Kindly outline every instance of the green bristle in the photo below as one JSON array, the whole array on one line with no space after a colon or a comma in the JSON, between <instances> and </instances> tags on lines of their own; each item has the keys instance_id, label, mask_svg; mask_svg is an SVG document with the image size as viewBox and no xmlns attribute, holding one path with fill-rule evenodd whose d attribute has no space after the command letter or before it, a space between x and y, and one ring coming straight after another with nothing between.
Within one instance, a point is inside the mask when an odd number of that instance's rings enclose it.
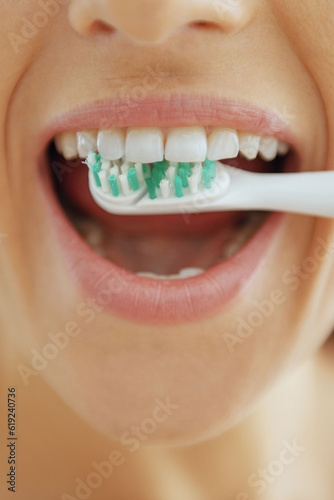
<instances>
[{"instance_id":1,"label":"green bristle","mask_svg":"<svg viewBox=\"0 0 334 500\"><path fill-rule=\"evenodd\" d=\"M92 169L95 165L99 172L101 169L101 165L102 163L99 159L92 167Z\"/></svg>"},{"instance_id":2,"label":"green bristle","mask_svg":"<svg viewBox=\"0 0 334 500\"><path fill-rule=\"evenodd\" d=\"M185 188L189 186L187 176L188 178L188 173L186 169L186 168L181 167L180 169L179 167L179 177L181 178L182 182L182 187ZM190 176L190 171L189 174Z\"/></svg>"},{"instance_id":3,"label":"green bristle","mask_svg":"<svg viewBox=\"0 0 334 500\"><path fill-rule=\"evenodd\" d=\"M211 188L211 170L209 166L205 166L203 169L203 178L204 184L206 188Z\"/></svg>"},{"instance_id":4,"label":"green bristle","mask_svg":"<svg viewBox=\"0 0 334 500\"><path fill-rule=\"evenodd\" d=\"M160 181L164 178L164 174L160 167L153 167L152 172L152 178L156 187L159 187Z\"/></svg>"},{"instance_id":5,"label":"green bristle","mask_svg":"<svg viewBox=\"0 0 334 500\"><path fill-rule=\"evenodd\" d=\"M91 168L96 164L100 164L101 162L101 155L97 154L93 151L90 151L86 158L85 163Z\"/></svg>"},{"instance_id":6,"label":"green bristle","mask_svg":"<svg viewBox=\"0 0 334 500\"><path fill-rule=\"evenodd\" d=\"M146 164L144 162L142 165L142 170L144 175L148 173L148 168Z\"/></svg>"},{"instance_id":7,"label":"green bristle","mask_svg":"<svg viewBox=\"0 0 334 500\"><path fill-rule=\"evenodd\" d=\"M211 178L215 178L216 176L216 163L215 161L211 161L206 158L205 163L204 162L205 167L209 167L210 169L210 174Z\"/></svg>"},{"instance_id":8,"label":"green bristle","mask_svg":"<svg viewBox=\"0 0 334 500\"><path fill-rule=\"evenodd\" d=\"M180 162L179 166L182 168L186 169L186 171L190 171L191 165L189 162Z\"/></svg>"},{"instance_id":9,"label":"green bristle","mask_svg":"<svg viewBox=\"0 0 334 500\"><path fill-rule=\"evenodd\" d=\"M97 187L101 187L101 182L99 177L98 174L100 170L100 167L96 164L92 166L92 170L94 177L95 182Z\"/></svg>"},{"instance_id":10,"label":"green bristle","mask_svg":"<svg viewBox=\"0 0 334 500\"><path fill-rule=\"evenodd\" d=\"M183 196L182 181L181 177L177 175L175 175L175 179L174 180L176 196L178 197L182 197Z\"/></svg>"},{"instance_id":11,"label":"green bristle","mask_svg":"<svg viewBox=\"0 0 334 500\"><path fill-rule=\"evenodd\" d=\"M109 179L108 177L110 188L111 186L112 193L114 196L118 196L119 194L119 189L116 177L113 173L113 175L109 176Z\"/></svg>"},{"instance_id":12,"label":"green bristle","mask_svg":"<svg viewBox=\"0 0 334 500\"><path fill-rule=\"evenodd\" d=\"M163 159L165 160L163 160L159 162L155 162L154 165L155 167L160 168L165 172L166 168L167 169L169 165L167 161L167 160Z\"/></svg>"},{"instance_id":13,"label":"green bristle","mask_svg":"<svg viewBox=\"0 0 334 500\"><path fill-rule=\"evenodd\" d=\"M137 175L135 170L134 169L130 169L127 175L129 183L132 189L135 191L139 189L139 185Z\"/></svg>"},{"instance_id":14,"label":"green bristle","mask_svg":"<svg viewBox=\"0 0 334 500\"><path fill-rule=\"evenodd\" d=\"M151 178L147 177L145 180L147 187L150 200L151 199L155 199L156 197L155 184Z\"/></svg>"}]
</instances>

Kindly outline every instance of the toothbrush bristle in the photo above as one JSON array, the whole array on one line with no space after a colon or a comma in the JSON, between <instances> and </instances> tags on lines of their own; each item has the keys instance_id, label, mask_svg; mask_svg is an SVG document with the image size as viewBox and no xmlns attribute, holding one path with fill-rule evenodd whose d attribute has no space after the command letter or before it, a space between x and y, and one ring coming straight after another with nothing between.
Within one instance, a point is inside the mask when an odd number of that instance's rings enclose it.
<instances>
[{"instance_id":1,"label":"toothbrush bristle","mask_svg":"<svg viewBox=\"0 0 334 500\"><path fill-rule=\"evenodd\" d=\"M123 194L126 196L130 194L130 186L128 180L127 174L125 173L123 173L119 175L119 179L121 186Z\"/></svg>"},{"instance_id":2,"label":"toothbrush bristle","mask_svg":"<svg viewBox=\"0 0 334 500\"><path fill-rule=\"evenodd\" d=\"M176 196L180 198L181 197L183 196L182 181L181 177L179 175L175 175L174 182L175 186L175 190Z\"/></svg>"},{"instance_id":3,"label":"toothbrush bristle","mask_svg":"<svg viewBox=\"0 0 334 500\"><path fill-rule=\"evenodd\" d=\"M159 186L161 190L162 197L166 199L167 198L170 196L170 181L166 179L162 179L160 182Z\"/></svg>"},{"instance_id":4,"label":"toothbrush bristle","mask_svg":"<svg viewBox=\"0 0 334 500\"><path fill-rule=\"evenodd\" d=\"M124 158L114 161L105 160L98 154L94 152L90 152L85 161L90 170L95 187L112 198L133 196L136 191L140 196L144 195L146 190L150 199L175 197L179 198L189 195L196 195L201 188L211 189L212 181L216 176L216 162L207 159L203 162L196 162L192 163L186 162L170 162L165 160L149 164L129 162Z\"/></svg>"},{"instance_id":5,"label":"toothbrush bristle","mask_svg":"<svg viewBox=\"0 0 334 500\"><path fill-rule=\"evenodd\" d=\"M147 177L146 176L145 180L147 187L150 199L154 199L156 198L156 194L155 185L152 179L153 178Z\"/></svg>"},{"instance_id":6,"label":"toothbrush bristle","mask_svg":"<svg viewBox=\"0 0 334 500\"><path fill-rule=\"evenodd\" d=\"M113 196L118 197L120 193L116 176L113 174L109 176L109 182L110 186Z\"/></svg>"},{"instance_id":7,"label":"toothbrush bristle","mask_svg":"<svg viewBox=\"0 0 334 500\"><path fill-rule=\"evenodd\" d=\"M137 174L135 169L130 169L127 174L129 183L133 191L137 191L139 188L139 182L138 184Z\"/></svg>"}]
</instances>

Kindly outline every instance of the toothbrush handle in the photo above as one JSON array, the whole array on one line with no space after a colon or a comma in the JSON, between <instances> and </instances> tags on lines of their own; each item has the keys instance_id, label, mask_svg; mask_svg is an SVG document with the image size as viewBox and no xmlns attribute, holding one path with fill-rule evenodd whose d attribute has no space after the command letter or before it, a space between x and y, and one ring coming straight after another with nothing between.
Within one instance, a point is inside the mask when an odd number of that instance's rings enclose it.
<instances>
[{"instance_id":1,"label":"toothbrush handle","mask_svg":"<svg viewBox=\"0 0 334 500\"><path fill-rule=\"evenodd\" d=\"M230 189L223 197L209 204L212 210L257 210L280 211L334 218L334 171L271 174L253 173L230 168L231 182Z\"/></svg>"}]
</instances>

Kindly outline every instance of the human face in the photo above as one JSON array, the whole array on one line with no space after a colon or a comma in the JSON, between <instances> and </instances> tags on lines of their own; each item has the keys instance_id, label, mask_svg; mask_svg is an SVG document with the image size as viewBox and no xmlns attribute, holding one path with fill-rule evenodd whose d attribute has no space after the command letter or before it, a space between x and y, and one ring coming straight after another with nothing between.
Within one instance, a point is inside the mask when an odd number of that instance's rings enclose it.
<instances>
[{"instance_id":1,"label":"human face","mask_svg":"<svg viewBox=\"0 0 334 500\"><path fill-rule=\"evenodd\" d=\"M85 170L75 160L60 169L59 160L47 155L48 146L59 132L134 127L160 127L166 135L170 128L184 126L224 127L285 140L292 148L282 167L307 171L333 168L334 100L332 89L334 66L332 21L334 6L329 2L274 0L159 0L42 0L6 3L2 6L0 59L4 73L1 85L1 201L2 332L32 371L19 372L25 385L41 377L90 425L117 439L156 405L156 398L169 398L177 408L150 438L149 443L193 443L218 434L244 417L273 382L315 351L330 334L333 321L333 222L288 214L271 214L252 230L250 240L222 263L214 265L225 247L227 234L242 222L237 214L179 214L172 218L120 218L107 216L90 201ZM79 236L78 220L73 226L61 208L51 181L51 172L60 191L93 217L93 227L102 221L110 238L108 251L101 243L98 251L108 253L104 259ZM133 272L150 271L171 274L184 267L202 267L207 271L198 277L175 281L140 278ZM264 168L262 161L251 165L239 156L236 163L243 168Z\"/></svg>"}]
</instances>

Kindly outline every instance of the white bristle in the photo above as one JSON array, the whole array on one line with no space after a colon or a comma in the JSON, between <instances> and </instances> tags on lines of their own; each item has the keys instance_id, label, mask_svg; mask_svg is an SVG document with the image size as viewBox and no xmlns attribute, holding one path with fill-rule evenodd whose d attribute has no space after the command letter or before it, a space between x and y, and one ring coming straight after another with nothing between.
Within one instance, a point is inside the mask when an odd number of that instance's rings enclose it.
<instances>
[{"instance_id":1,"label":"white bristle","mask_svg":"<svg viewBox=\"0 0 334 500\"><path fill-rule=\"evenodd\" d=\"M161 194L163 198L168 198L170 194L170 190L171 184L170 186L170 181L166 179L162 179L159 184L159 186L161 190Z\"/></svg>"},{"instance_id":2,"label":"white bristle","mask_svg":"<svg viewBox=\"0 0 334 500\"><path fill-rule=\"evenodd\" d=\"M109 171L111 167L111 161L107 160L103 160L101 167L102 170Z\"/></svg>"},{"instance_id":3,"label":"white bristle","mask_svg":"<svg viewBox=\"0 0 334 500\"><path fill-rule=\"evenodd\" d=\"M119 181L124 195L129 195L131 191L130 190L130 186L128 181L127 174L123 173L119 175Z\"/></svg>"},{"instance_id":4,"label":"white bristle","mask_svg":"<svg viewBox=\"0 0 334 500\"><path fill-rule=\"evenodd\" d=\"M111 166L109 173L110 171L110 175L115 175L115 176L118 181L119 173L119 168L117 166L113 166L112 168Z\"/></svg>"},{"instance_id":5,"label":"white bristle","mask_svg":"<svg viewBox=\"0 0 334 500\"><path fill-rule=\"evenodd\" d=\"M129 170L130 166L129 167L128 163L123 163L121 167L121 170L122 174L127 174Z\"/></svg>"},{"instance_id":6,"label":"white bristle","mask_svg":"<svg viewBox=\"0 0 334 500\"><path fill-rule=\"evenodd\" d=\"M144 182L144 177L143 173L142 164L140 163L136 163L135 166L135 168L137 176L138 182L140 183Z\"/></svg>"},{"instance_id":7,"label":"white bristle","mask_svg":"<svg viewBox=\"0 0 334 500\"><path fill-rule=\"evenodd\" d=\"M192 175L196 176L198 180L198 185L199 185L202 178L202 171L203 169L201 164L197 164L193 167L192 171Z\"/></svg>"},{"instance_id":8,"label":"white bristle","mask_svg":"<svg viewBox=\"0 0 334 500\"><path fill-rule=\"evenodd\" d=\"M174 161L170 161L169 163L170 167L175 167L176 168L178 164L178 163Z\"/></svg>"},{"instance_id":9,"label":"white bristle","mask_svg":"<svg viewBox=\"0 0 334 500\"><path fill-rule=\"evenodd\" d=\"M191 193L195 195L198 191L198 189L200 178L197 173L193 174L189 177L188 178L189 188Z\"/></svg>"},{"instance_id":10,"label":"white bristle","mask_svg":"<svg viewBox=\"0 0 334 500\"><path fill-rule=\"evenodd\" d=\"M166 175L169 180L170 184L174 185L174 181L176 173L176 167L172 165L170 165L167 170L166 173Z\"/></svg>"},{"instance_id":11,"label":"white bristle","mask_svg":"<svg viewBox=\"0 0 334 500\"><path fill-rule=\"evenodd\" d=\"M108 193L110 192L110 188L108 180L108 172L105 170L101 170L98 174L101 184L102 189L104 193Z\"/></svg>"},{"instance_id":12,"label":"white bristle","mask_svg":"<svg viewBox=\"0 0 334 500\"><path fill-rule=\"evenodd\" d=\"M93 152L89 152L87 156L86 163L88 166L92 167L96 162L96 154Z\"/></svg>"}]
</instances>

